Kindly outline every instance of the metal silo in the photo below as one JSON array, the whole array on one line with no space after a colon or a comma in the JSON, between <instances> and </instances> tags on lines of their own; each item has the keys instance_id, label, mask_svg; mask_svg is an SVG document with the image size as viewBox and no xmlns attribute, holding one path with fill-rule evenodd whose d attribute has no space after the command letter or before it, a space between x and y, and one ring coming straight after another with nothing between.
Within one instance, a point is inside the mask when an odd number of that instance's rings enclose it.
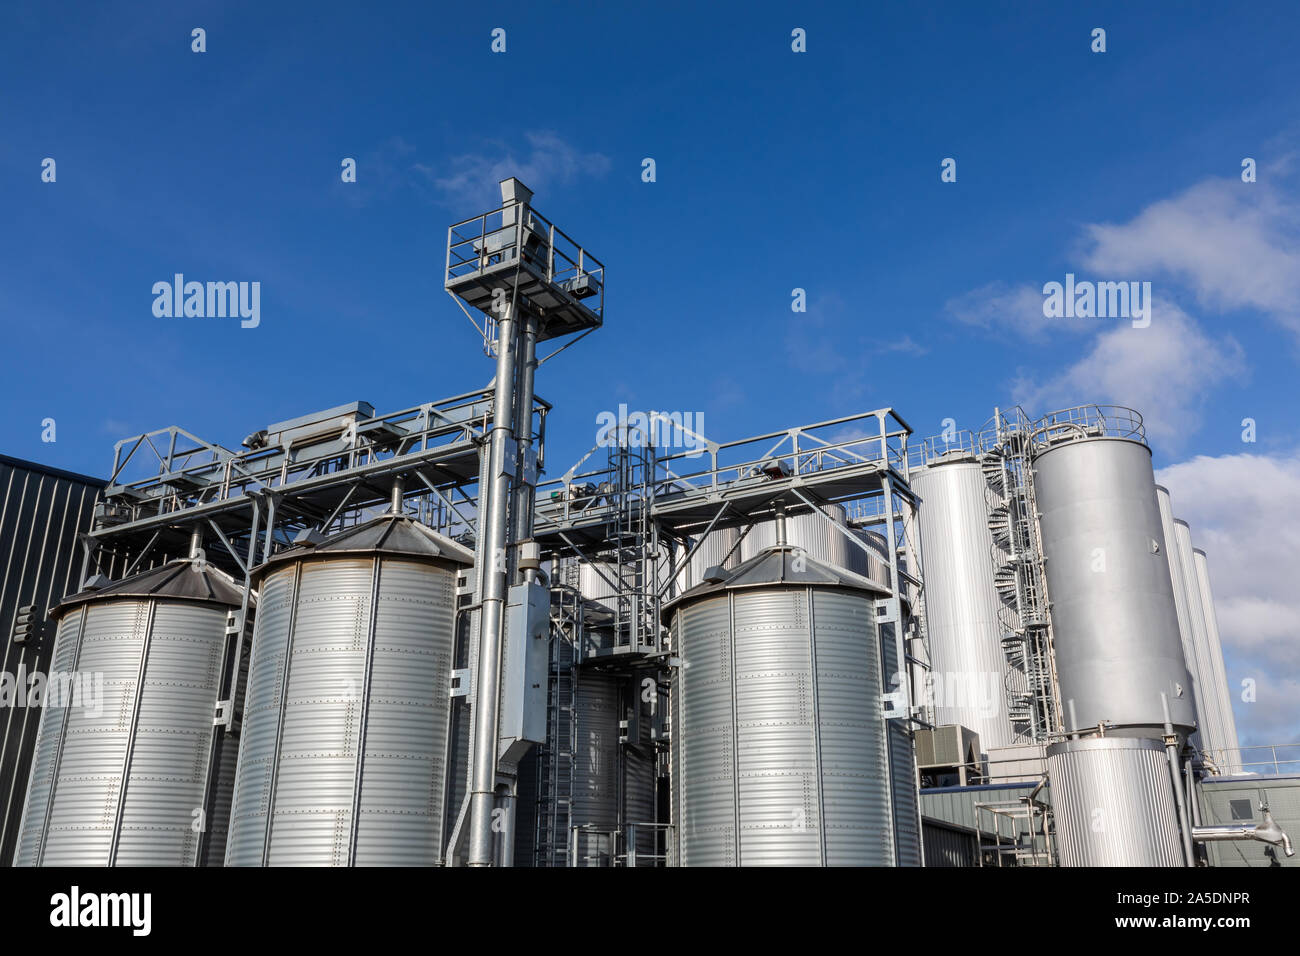
<instances>
[{"instance_id":1,"label":"metal silo","mask_svg":"<svg viewBox=\"0 0 1300 956\"><path fill-rule=\"evenodd\" d=\"M194 866L207 851L206 842L222 828L206 818L217 775L234 773L214 760L215 720L231 638L237 635L242 589L221 572L189 560L176 560L95 591L84 591L67 598L51 612L58 624L47 691L54 696L44 706L14 865L51 866Z\"/></svg>"},{"instance_id":2,"label":"metal silo","mask_svg":"<svg viewBox=\"0 0 1300 956\"><path fill-rule=\"evenodd\" d=\"M1194 744L1204 747L1211 736L1207 719L1209 701L1204 698L1206 688L1202 683L1199 669L1200 659L1197 652L1197 635L1192 623L1190 603L1195 597L1195 590L1189 587L1185 575L1184 563L1179 549L1177 532L1168 490L1161 486L1156 486L1157 499L1164 538L1168 545L1168 562L1174 599L1185 663L1190 677L1197 722L1197 732L1190 736Z\"/></svg>"},{"instance_id":3,"label":"metal silo","mask_svg":"<svg viewBox=\"0 0 1300 956\"><path fill-rule=\"evenodd\" d=\"M1180 519L1175 519L1174 528L1177 545L1171 560L1176 559L1180 566L1191 627L1195 666L1188 665L1195 681L1201 749L1217 752L1225 749L1224 711L1227 706L1226 688L1218 686L1214 657L1217 653L1221 661L1221 651L1212 648L1199 581L1189 525Z\"/></svg>"},{"instance_id":4,"label":"metal silo","mask_svg":"<svg viewBox=\"0 0 1300 956\"><path fill-rule=\"evenodd\" d=\"M672 747L677 863L688 866L749 865L895 865L898 859L886 725L881 708L883 657L874 604L884 591L866 579L779 545L743 563L724 580L705 582L677 599L666 611L678 665L673 676Z\"/></svg>"},{"instance_id":5,"label":"metal silo","mask_svg":"<svg viewBox=\"0 0 1300 956\"><path fill-rule=\"evenodd\" d=\"M1185 865L1169 765L1164 748L1159 741L1141 738L1095 737L1056 743L1047 748L1047 762L1060 866L1091 867L1112 866L1179 867Z\"/></svg>"},{"instance_id":6,"label":"metal silo","mask_svg":"<svg viewBox=\"0 0 1300 956\"><path fill-rule=\"evenodd\" d=\"M448 768L449 698L456 618L456 577L474 558L466 548L411 519L388 514L332 536L321 543L286 550L255 570L261 601L253 641L226 865L431 865L440 861Z\"/></svg>"},{"instance_id":7,"label":"metal silo","mask_svg":"<svg viewBox=\"0 0 1300 956\"><path fill-rule=\"evenodd\" d=\"M1155 487L1150 450L1140 438L1140 420L1092 409L1059 414L1036 425L1034 484L1051 605L1055 653L1065 722L1074 730L1110 723L1108 734L1160 735L1164 724L1161 694L1167 695L1173 726L1185 734L1195 727L1193 692L1184 656Z\"/></svg>"},{"instance_id":8,"label":"metal silo","mask_svg":"<svg viewBox=\"0 0 1300 956\"><path fill-rule=\"evenodd\" d=\"M994 541L990 530L986 480L980 463L972 457L933 465L912 474L911 487L921 500L921 550L925 560L925 607L931 669L935 683L935 724L960 724L978 733L983 749L1000 748L1024 741L1014 730L1005 705L1009 667L1002 643L1004 628L998 617L1002 602L994 581Z\"/></svg>"},{"instance_id":9,"label":"metal silo","mask_svg":"<svg viewBox=\"0 0 1300 956\"><path fill-rule=\"evenodd\" d=\"M614 832L619 826L619 681L615 675L585 668L577 673L574 701L574 777L571 814L573 866L612 866L615 849Z\"/></svg>"},{"instance_id":10,"label":"metal silo","mask_svg":"<svg viewBox=\"0 0 1300 956\"><path fill-rule=\"evenodd\" d=\"M786 543L791 547L801 549L809 556L840 568L849 568L851 564L861 560L851 552L861 552L860 548L849 540L840 528L846 529L847 519L845 508L840 505L825 505L820 509L826 517L811 511L786 518ZM747 561L777 543L776 518L757 522L740 543L740 561Z\"/></svg>"},{"instance_id":11,"label":"metal silo","mask_svg":"<svg viewBox=\"0 0 1300 956\"><path fill-rule=\"evenodd\" d=\"M736 528L716 529L705 537L679 578L682 590L696 586L704 580L705 573L712 567L721 566L728 570L733 569L742 562L741 548L736 546L740 539L740 529Z\"/></svg>"},{"instance_id":12,"label":"metal silo","mask_svg":"<svg viewBox=\"0 0 1300 956\"><path fill-rule=\"evenodd\" d=\"M1233 696L1229 688L1220 635L1210 582L1206 552L1200 549L1193 549L1199 596L1202 606L1207 629L1210 656L1213 667L1213 680L1215 697L1220 709L1222 740L1219 751L1212 755L1223 773L1239 772L1241 768L1239 742L1232 705Z\"/></svg>"},{"instance_id":13,"label":"metal silo","mask_svg":"<svg viewBox=\"0 0 1300 956\"><path fill-rule=\"evenodd\" d=\"M850 547L848 569L864 576L880 586L889 588L890 579L888 542L884 535L874 531L858 529L853 532L856 537L866 545L866 549L855 546ZM899 569L906 571L906 561L904 555L899 555Z\"/></svg>"}]
</instances>

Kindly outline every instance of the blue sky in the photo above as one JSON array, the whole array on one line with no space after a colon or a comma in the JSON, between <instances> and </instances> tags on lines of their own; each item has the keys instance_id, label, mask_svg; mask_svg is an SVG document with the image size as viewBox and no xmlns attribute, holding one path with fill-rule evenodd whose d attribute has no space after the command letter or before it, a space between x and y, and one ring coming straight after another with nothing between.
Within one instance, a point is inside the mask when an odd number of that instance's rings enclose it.
<instances>
[{"instance_id":1,"label":"blue sky","mask_svg":"<svg viewBox=\"0 0 1300 956\"><path fill-rule=\"evenodd\" d=\"M590 446L601 410L630 407L703 412L709 436L720 440L892 405L922 434L983 424L995 406L1025 400L1033 411L1096 400L1134 404L1149 417L1156 461L1217 573L1273 547L1293 570L1299 542L1225 518L1245 478L1277 473L1259 508L1300 500L1296 415L1300 277L1297 58L1300 9L1289 3L891 4L497 4L482 12L448 4L82 4L6 9L0 31L0 311L4 407L0 452L88 473L105 473L117 438L174 423L229 447L270 422L360 398L386 411L481 387L492 374L473 329L440 287L447 225L495 205L495 179L514 171L536 191L536 207L608 263L607 326L543 368L537 389L557 406L548 451L552 477ZM1215 584L1232 669L1273 682L1273 706L1238 706L1244 737L1297 739L1300 661L1291 588L1224 570ZM1065 276L1153 281L1158 308L1151 330L1124 329L1122 320L1043 320L1040 287ZM261 326L242 330L237 320L155 318L151 286L179 271L191 279L261 281ZM341 158L358 160L358 183L340 183ZM1241 183L1242 157L1257 160L1259 182ZM791 313L792 288L807 289L808 313ZM207 30L207 53L190 52L192 28ZM944 157L957 159L957 183L939 181ZM507 30L507 52L490 52L492 28ZM1107 29L1107 52L1090 51L1092 28ZM656 159L657 183L641 182L642 158ZM790 51L793 28L807 30L807 53ZM42 158L57 160L57 182L41 182ZM1257 420L1258 442L1242 444L1244 417ZM57 420L57 442L41 442L42 419Z\"/></svg>"}]
</instances>

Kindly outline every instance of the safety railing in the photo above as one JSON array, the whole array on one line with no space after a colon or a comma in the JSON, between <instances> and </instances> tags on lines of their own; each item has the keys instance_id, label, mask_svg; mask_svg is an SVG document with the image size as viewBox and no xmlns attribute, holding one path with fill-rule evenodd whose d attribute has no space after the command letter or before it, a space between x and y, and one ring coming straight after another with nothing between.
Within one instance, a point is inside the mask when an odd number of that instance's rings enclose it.
<instances>
[{"instance_id":1,"label":"safety railing","mask_svg":"<svg viewBox=\"0 0 1300 956\"><path fill-rule=\"evenodd\" d=\"M1123 406L1109 405L1082 405L1053 412L1037 420L1033 428L1033 441L1036 448L1044 448L1068 440L1103 437L1127 439L1147 444L1142 416L1137 411Z\"/></svg>"}]
</instances>

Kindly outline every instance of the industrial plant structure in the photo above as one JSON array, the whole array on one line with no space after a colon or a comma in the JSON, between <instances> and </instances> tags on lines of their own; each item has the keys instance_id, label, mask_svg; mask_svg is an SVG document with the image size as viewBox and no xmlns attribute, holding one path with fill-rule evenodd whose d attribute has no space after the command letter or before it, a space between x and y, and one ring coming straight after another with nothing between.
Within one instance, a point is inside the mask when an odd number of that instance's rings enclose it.
<instances>
[{"instance_id":1,"label":"industrial plant structure","mask_svg":"<svg viewBox=\"0 0 1300 956\"><path fill-rule=\"evenodd\" d=\"M45 704L27 761L6 762L5 788L25 794L10 860L17 865L987 866L1227 865L1233 862L1287 864L1291 843L1266 802L1300 781L1240 760L1205 555L1154 478L1140 415L1127 409L1089 405L1041 416L997 409L985 428L920 440L892 407L722 443L697 435L700 450L667 452L653 443L660 421L624 425L556 479L543 481L549 405L534 385L547 360L604 324L605 265L532 207L532 193L514 178L502 183L502 206L449 229L444 287L476 328L496 369L489 388L383 414L361 401L259 428L235 451L173 427L121 441L78 553L80 573L49 596L43 660L82 691ZM67 567L75 548L68 537L49 539L45 559Z\"/></svg>"}]
</instances>

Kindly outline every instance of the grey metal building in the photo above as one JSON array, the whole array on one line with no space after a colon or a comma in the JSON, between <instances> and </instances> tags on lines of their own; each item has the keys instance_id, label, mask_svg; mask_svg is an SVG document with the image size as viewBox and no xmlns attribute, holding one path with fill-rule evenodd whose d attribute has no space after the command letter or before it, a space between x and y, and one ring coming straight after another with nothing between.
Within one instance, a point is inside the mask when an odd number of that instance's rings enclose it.
<instances>
[{"instance_id":1,"label":"grey metal building","mask_svg":"<svg viewBox=\"0 0 1300 956\"><path fill-rule=\"evenodd\" d=\"M45 613L67 594L77 589L81 562L76 536L90 530L96 500L104 481L0 455L0 625L3 642L3 672L12 697L0 707L0 861L9 866L17 841L32 756L40 720L40 708L26 706L31 677L48 671L54 640L53 628L43 623ZM22 643L13 643L12 636L19 607L34 605L38 622L33 637Z\"/></svg>"}]
</instances>

